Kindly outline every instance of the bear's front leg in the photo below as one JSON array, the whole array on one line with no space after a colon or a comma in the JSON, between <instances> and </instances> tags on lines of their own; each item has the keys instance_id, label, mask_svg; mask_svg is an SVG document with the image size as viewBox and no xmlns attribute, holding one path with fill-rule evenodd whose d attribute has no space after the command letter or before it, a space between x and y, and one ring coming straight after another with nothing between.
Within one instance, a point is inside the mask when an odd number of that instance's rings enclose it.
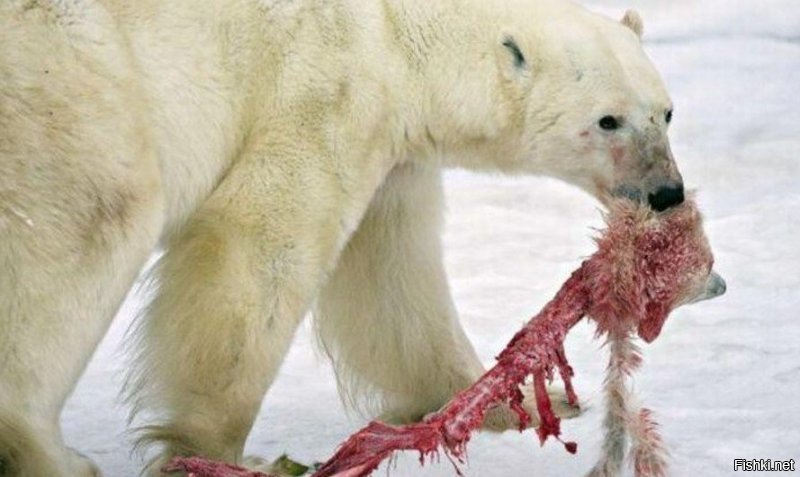
<instances>
[{"instance_id":1,"label":"bear's front leg","mask_svg":"<svg viewBox=\"0 0 800 477\"><path fill-rule=\"evenodd\" d=\"M443 406L455 393L468 387L486 371L461 327L450 293L442 260L441 232L442 224L442 195L441 172L438 165L407 163L394 169L376 195L356 232L343 252L335 271L322 290L315 311L315 321L321 341L334 362L340 389L348 403L371 413L380 412L383 419L393 423L415 422ZM518 416L506 405L489 412L483 426L491 431L518 428ZM566 403L566 397L557 391L552 393L554 410L567 418L577 412ZM535 420L537 407L531 402L527 407Z\"/></svg>"},{"instance_id":2,"label":"bear's front leg","mask_svg":"<svg viewBox=\"0 0 800 477\"><path fill-rule=\"evenodd\" d=\"M440 407L456 392L467 387L483 372L483 368L459 324L451 299L442 262L440 236L442 217L441 173L437 165L406 163L393 170L375 196L358 229L345 248L334 272L321 291L315 312L315 323L322 342L335 366L340 389L348 402L368 412L383 412L383 419L399 423L416 421Z\"/></svg>"},{"instance_id":3,"label":"bear's front leg","mask_svg":"<svg viewBox=\"0 0 800 477\"><path fill-rule=\"evenodd\" d=\"M273 141L248 145L244 153L211 196L166 245L166 251L156 268L156 295L136 331L135 368L128 384L131 402L154 423L141 428L140 442L162 444L161 454L150 466L151 475L160 475L159 468L174 456L200 456L241 465L244 444L264 395L276 375L297 326L315 296L326 273L331 270L342 247L360 217L381 178L379 168L350 170L343 166L349 159L334 156L308 131L303 137L282 148Z\"/></svg>"}]
</instances>

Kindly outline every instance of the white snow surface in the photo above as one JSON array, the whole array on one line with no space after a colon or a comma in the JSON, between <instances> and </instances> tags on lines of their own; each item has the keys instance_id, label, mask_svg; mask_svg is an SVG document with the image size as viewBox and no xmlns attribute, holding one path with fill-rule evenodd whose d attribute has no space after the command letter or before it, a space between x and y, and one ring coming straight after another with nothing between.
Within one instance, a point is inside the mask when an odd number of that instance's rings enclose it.
<instances>
[{"instance_id":1,"label":"white snow surface","mask_svg":"<svg viewBox=\"0 0 800 477\"><path fill-rule=\"evenodd\" d=\"M800 459L800 219L800 87L800 3L796 0L596 0L586 5L619 18L627 7L636 7L645 19L645 47L664 76L677 108L671 134L673 148L688 187L699 189L699 199L716 258L715 268L728 282L728 293L722 298L676 310L668 321L662 337L644 348L645 363L634 382L643 403L654 410L671 454L672 473L676 476L732 476L734 458ZM591 228L602 226L597 203L580 191L550 179L489 176L451 170L446 177L448 211L444 242L452 289L464 326L487 367L518 328L547 302L583 257L592 253ZM339 401L331 368L316 350L308 319L302 326L278 378L266 398L246 450L271 459L284 452L305 463L326 459L340 442L368 421L347 413ZM567 352L577 373L576 387L588 408L579 418L563 422L563 438L579 442L578 455L569 455L553 440L540 448L533 432L475 435L469 446L468 476L583 476L598 455L603 407L600 391L606 355L589 324L580 324L567 340ZM124 305L64 410L62 421L66 442L95 459L107 477L137 476L143 462L131 453L132 439L126 430L127 410L117 398L126 364L121 348L124 332L146 299L133 293ZM452 466L445 458L420 468L415 454L401 455L389 469L393 476L454 476Z\"/></svg>"}]
</instances>

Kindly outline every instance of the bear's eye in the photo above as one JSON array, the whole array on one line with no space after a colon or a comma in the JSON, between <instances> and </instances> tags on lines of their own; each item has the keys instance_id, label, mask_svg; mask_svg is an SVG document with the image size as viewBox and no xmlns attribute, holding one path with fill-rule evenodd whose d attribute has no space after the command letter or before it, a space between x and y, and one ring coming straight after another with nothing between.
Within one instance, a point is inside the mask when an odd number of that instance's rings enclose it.
<instances>
[{"instance_id":1,"label":"bear's eye","mask_svg":"<svg viewBox=\"0 0 800 477\"><path fill-rule=\"evenodd\" d=\"M613 116L608 115L601 118L598 124L602 129L607 130L615 130L619 128L620 124L618 120Z\"/></svg>"},{"instance_id":2,"label":"bear's eye","mask_svg":"<svg viewBox=\"0 0 800 477\"><path fill-rule=\"evenodd\" d=\"M665 115L665 120L668 125L672 120L673 115L673 111L672 110L668 110Z\"/></svg>"}]
</instances>

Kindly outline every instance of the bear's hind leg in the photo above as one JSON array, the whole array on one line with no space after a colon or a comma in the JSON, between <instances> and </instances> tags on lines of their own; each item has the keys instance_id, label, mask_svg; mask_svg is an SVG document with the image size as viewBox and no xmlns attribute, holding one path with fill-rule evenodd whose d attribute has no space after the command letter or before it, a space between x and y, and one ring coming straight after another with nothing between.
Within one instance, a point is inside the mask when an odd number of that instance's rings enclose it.
<instances>
[{"instance_id":1,"label":"bear's hind leg","mask_svg":"<svg viewBox=\"0 0 800 477\"><path fill-rule=\"evenodd\" d=\"M116 24L96 2L23 2L5 2L0 8L0 222L0 475L18 477L87 477L99 473L91 462L67 448L61 434L59 419L63 405L160 235L162 217L157 159L145 125L147 121L133 72L114 29Z\"/></svg>"}]
</instances>

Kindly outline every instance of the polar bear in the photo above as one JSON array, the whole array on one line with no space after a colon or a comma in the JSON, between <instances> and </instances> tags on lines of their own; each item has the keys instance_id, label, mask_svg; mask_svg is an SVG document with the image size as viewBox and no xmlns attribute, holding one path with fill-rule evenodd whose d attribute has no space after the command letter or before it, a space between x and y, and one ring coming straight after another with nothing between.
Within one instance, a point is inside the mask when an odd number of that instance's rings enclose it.
<instances>
[{"instance_id":1,"label":"polar bear","mask_svg":"<svg viewBox=\"0 0 800 477\"><path fill-rule=\"evenodd\" d=\"M442 169L446 167L554 176L598 196L624 195L662 210L683 200L682 183L666 137L673 108L663 82L640 46L641 19L630 11L620 23L563 0L328 0L138 0L7 0L0 7L0 475L34 477L99 475L95 465L64 446L58 423L61 408L147 258L158 248L164 251L154 271L154 298L130 339L134 357L126 393L135 410L147 419L142 440L162 444L151 473L170 456L189 453L240 463L245 440L301 318L313 309L321 341L334 362L344 397L355 402L365 396L388 420L417 420L476 379L485 370L459 325L441 261ZM501 408L486 426L503 427L509 414Z\"/></svg>"}]
</instances>

